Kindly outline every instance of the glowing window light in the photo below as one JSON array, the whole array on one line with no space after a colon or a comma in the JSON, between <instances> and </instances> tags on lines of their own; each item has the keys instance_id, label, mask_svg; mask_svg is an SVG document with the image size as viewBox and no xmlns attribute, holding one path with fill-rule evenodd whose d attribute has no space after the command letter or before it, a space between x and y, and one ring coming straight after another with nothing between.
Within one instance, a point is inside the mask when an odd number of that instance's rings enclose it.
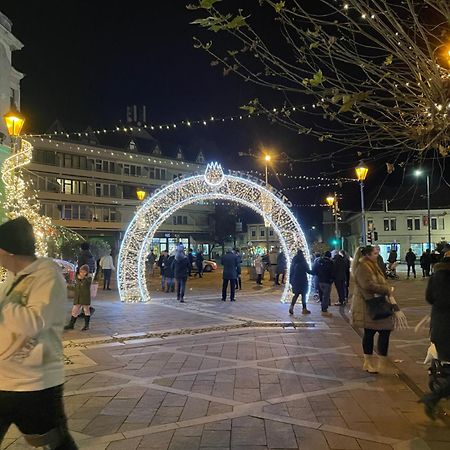
<instances>
[{"instance_id":1,"label":"glowing window light","mask_svg":"<svg viewBox=\"0 0 450 450\"><path fill-rule=\"evenodd\" d=\"M121 301L130 302L148 302L150 298L146 282L145 259L148 246L159 227L172 215L179 209L190 204L211 200L219 200L239 203L261 214L273 229L275 234L279 237L282 249L287 256L287 279L280 301L285 302L289 293L289 274L292 257L301 248L309 261L309 252L303 231L293 215L285 198L271 188L266 188L262 181L250 179L240 175L225 175L219 164L214 163L207 166L204 174L190 176L179 180L158 190L144 202L129 225L124 237L120 251L117 276Z\"/></svg>"}]
</instances>

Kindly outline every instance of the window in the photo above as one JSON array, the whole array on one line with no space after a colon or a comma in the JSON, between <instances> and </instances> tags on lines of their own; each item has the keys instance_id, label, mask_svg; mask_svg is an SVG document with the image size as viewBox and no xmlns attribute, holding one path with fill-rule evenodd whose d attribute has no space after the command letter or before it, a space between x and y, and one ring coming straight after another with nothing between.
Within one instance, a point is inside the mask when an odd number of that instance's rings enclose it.
<instances>
[{"instance_id":1,"label":"window","mask_svg":"<svg viewBox=\"0 0 450 450\"><path fill-rule=\"evenodd\" d=\"M421 221L419 217L415 217L414 220L414 230L420 230L420 225Z\"/></svg>"},{"instance_id":2,"label":"window","mask_svg":"<svg viewBox=\"0 0 450 450\"><path fill-rule=\"evenodd\" d=\"M396 231L396 218L391 218L390 221L390 230L392 231Z\"/></svg>"},{"instance_id":3,"label":"window","mask_svg":"<svg viewBox=\"0 0 450 450\"><path fill-rule=\"evenodd\" d=\"M407 230L411 231L413 228L413 218L407 218Z\"/></svg>"},{"instance_id":4,"label":"window","mask_svg":"<svg viewBox=\"0 0 450 450\"><path fill-rule=\"evenodd\" d=\"M374 227L374 223L373 219L368 219L367 224L367 230L369 231L373 231Z\"/></svg>"},{"instance_id":5,"label":"window","mask_svg":"<svg viewBox=\"0 0 450 450\"><path fill-rule=\"evenodd\" d=\"M438 220L439 224L439 228L440 230L444 230L445 228L444 217L440 217Z\"/></svg>"},{"instance_id":6,"label":"window","mask_svg":"<svg viewBox=\"0 0 450 450\"><path fill-rule=\"evenodd\" d=\"M256 230L251 230L251 235L252 237L256 237Z\"/></svg>"},{"instance_id":7,"label":"window","mask_svg":"<svg viewBox=\"0 0 450 450\"><path fill-rule=\"evenodd\" d=\"M265 237L265 231L266 230L262 229L260 231L260 237Z\"/></svg>"},{"instance_id":8,"label":"window","mask_svg":"<svg viewBox=\"0 0 450 450\"><path fill-rule=\"evenodd\" d=\"M390 223L388 218L384 218L383 223L384 221L384 231L389 231L390 229Z\"/></svg>"},{"instance_id":9,"label":"window","mask_svg":"<svg viewBox=\"0 0 450 450\"><path fill-rule=\"evenodd\" d=\"M434 217L432 217L431 220L431 229L433 230L437 230L438 228L438 219Z\"/></svg>"},{"instance_id":10,"label":"window","mask_svg":"<svg viewBox=\"0 0 450 450\"><path fill-rule=\"evenodd\" d=\"M188 220L187 216L173 216L172 220L174 225L187 225L188 221Z\"/></svg>"},{"instance_id":11,"label":"window","mask_svg":"<svg viewBox=\"0 0 450 450\"><path fill-rule=\"evenodd\" d=\"M274 231L273 230L269 230L269 236L273 236L274 235Z\"/></svg>"},{"instance_id":12,"label":"window","mask_svg":"<svg viewBox=\"0 0 450 450\"><path fill-rule=\"evenodd\" d=\"M50 165L57 165L57 158L56 153L51 151L41 150L40 151L39 149L34 152L33 157L34 161L41 164Z\"/></svg>"},{"instance_id":13,"label":"window","mask_svg":"<svg viewBox=\"0 0 450 450\"><path fill-rule=\"evenodd\" d=\"M63 157L63 166L66 168L82 169L85 170L87 169L87 158L84 156L75 155L69 154L64 154Z\"/></svg>"},{"instance_id":14,"label":"window","mask_svg":"<svg viewBox=\"0 0 450 450\"><path fill-rule=\"evenodd\" d=\"M87 220L87 206L85 205L68 204L58 205L61 215L62 220Z\"/></svg>"},{"instance_id":15,"label":"window","mask_svg":"<svg viewBox=\"0 0 450 450\"><path fill-rule=\"evenodd\" d=\"M87 191L87 182L85 181L66 179L57 178L57 182L60 187L60 192L67 194L78 195L86 195Z\"/></svg>"}]
</instances>

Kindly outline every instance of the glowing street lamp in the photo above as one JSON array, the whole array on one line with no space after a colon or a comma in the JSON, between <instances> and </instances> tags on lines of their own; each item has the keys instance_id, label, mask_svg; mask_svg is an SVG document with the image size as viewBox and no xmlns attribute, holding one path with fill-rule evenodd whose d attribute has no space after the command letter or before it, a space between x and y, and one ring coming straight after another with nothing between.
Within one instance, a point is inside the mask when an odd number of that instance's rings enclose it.
<instances>
[{"instance_id":1,"label":"glowing street lamp","mask_svg":"<svg viewBox=\"0 0 450 450\"><path fill-rule=\"evenodd\" d=\"M335 197L330 195L326 199L327 204L331 207L332 207L335 201Z\"/></svg>"},{"instance_id":2,"label":"glowing street lamp","mask_svg":"<svg viewBox=\"0 0 450 450\"><path fill-rule=\"evenodd\" d=\"M268 165L270 164L271 160L271 155L267 153L264 155L265 169L265 178L266 188L268 185ZM267 254L269 254L269 224L265 219L265 228L266 242Z\"/></svg>"},{"instance_id":3,"label":"glowing street lamp","mask_svg":"<svg viewBox=\"0 0 450 450\"><path fill-rule=\"evenodd\" d=\"M333 197L333 195L329 195L326 199L327 204L330 206L331 210L332 218L334 215L334 233L335 237L333 240L333 245L335 245L337 250L339 246L339 237L338 216L338 205L337 194L335 193Z\"/></svg>"},{"instance_id":4,"label":"glowing street lamp","mask_svg":"<svg viewBox=\"0 0 450 450\"><path fill-rule=\"evenodd\" d=\"M365 214L364 195L364 182L367 176L369 168L361 161L355 169L356 175L358 180L360 184L361 210L362 224L362 237L361 241L363 245L367 245L366 224Z\"/></svg>"},{"instance_id":5,"label":"glowing street lamp","mask_svg":"<svg viewBox=\"0 0 450 450\"><path fill-rule=\"evenodd\" d=\"M25 121L25 117L18 111L14 108L7 113L3 116L8 132L11 138L17 138L20 134L23 127Z\"/></svg>"},{"instance_id":6,"label":"glowing street lamp","mask_svg":"<svg viewBox=\"0 0 450 450\"><path fill-rule=\"evenodd\" d=\"M143 201L145 198L147 194L146 191L140 188L138 188L136 192L137 199L140 201Z\"/></svg>"}]
</instances>

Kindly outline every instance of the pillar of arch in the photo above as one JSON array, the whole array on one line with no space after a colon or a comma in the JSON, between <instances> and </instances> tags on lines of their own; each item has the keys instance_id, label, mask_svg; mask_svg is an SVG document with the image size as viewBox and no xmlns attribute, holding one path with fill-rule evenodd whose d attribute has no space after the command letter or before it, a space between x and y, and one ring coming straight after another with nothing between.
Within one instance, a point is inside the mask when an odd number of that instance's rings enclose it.
<instances>
[{"instance_id":1,"label":"pillar of arch","mask_svg":"<svg viewBox=\"0 0 450 450\"><path fill-rule=\"evenodd\" d=\"M289 290L289 275L292 258L300 248L303 252L309 262L309 251L303 231L290 209L291 204L284 196L260 180L237 173L225 174L218 163L209 163L204 173L191 175L177 179L172 183L158 190L144 202L135 215L126 232L120 249L117 274L120 297L122 302L149 302L151 297L147 287L145 264L146 254L156 232L165 221L179 209L190 204L210 200L221 200L235 202L249 208L262 215L266 224L272 227L279 240L287 261L287 269L286 282L281 297L282 302L286 301Z\"/></svg>"}]
</instances>

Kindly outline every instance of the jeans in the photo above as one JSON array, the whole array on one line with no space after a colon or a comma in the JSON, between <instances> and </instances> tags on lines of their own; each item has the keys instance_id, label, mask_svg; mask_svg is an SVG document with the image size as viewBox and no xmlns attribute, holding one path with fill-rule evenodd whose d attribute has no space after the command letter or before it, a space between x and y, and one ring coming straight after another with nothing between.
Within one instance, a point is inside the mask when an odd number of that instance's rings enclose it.
<instances>
[{"instance_id":1,"label":"jeans","mask_svg":"<svg viewBox=\"0 0 450 450\"><path fill-rule=\"evenodd\" d=\"M38 434L39 445L34 445L34 447L42 447L46 444L52 444L52 448L56 450L76 450L77 447L69 433L67 426L67 419L64 411L63 398L63 385L39 391L23 392L0 391L0 445L11 424L15 424L24 435L26 440L31 445L38 443L32 438Z\"/></svg>"},{"instance_id":2,"label":"jeans","mask_svg":"<svg viewBox=\"0 0 450 450\"><path fill-rule=\"evenodd\" d=\"M164 292L166 281L166 277L163 271L161 271L161 288Z\"/></svg>"},{"instance_id":3,"label":"jeans","mask_svg":"<svg viewBox=\"0 0 450 450\"><path fill-rule=\"evenodd\" d=\"M346 300L347 297L346 292L346 280L335 280L335 282L334 282L338 295L339 299L339 303L344 304Z\"/></svg>"},{"instance_id":4,"label":"jeans","mask_svg":"<svg viewBox=\"0 0 450 450\"><path fill-rule=\"evenodd\" d=\"M104 282L103 287L104 290L110 288L110 283L112 271L111 269L103 269Z\"/></svg>"},{"instance_id":5,"label":"jeans","mask_svg":"<svg viewBox=\"0 0 450 450\"><path fill-rule=\"evenodd\" d=\"M177 299L180 300L180 299L184 299L186 283L187 281L187 277L183 277L181 278L177 278Z\"/></svg>"},{"instance_id":6,"label":"jeans","mask_svg":"<svg viewBox=\"0 0 450 450\"><path fill-rule=\"evenodd\" d=\"M374 337L377 332L379 333L377 345L378 354L381 356L387 356L388 353L389 341L391 330L380 330L366 329L365 327L362 343L364 354L369 355L373 355L374 341Z\"/></svg>"},{"instance_id":7,"label":"jeans","mask_svg":"<svg viewBox=\"0 0 450 450\"><path fill-rule=\"evenodd\" d=\"M307 308L306 304L307 292L307 288L306 290L300 293L295 293L292 298L291 303L291 305L292 309L295 305L297 301L299 296L301 295L302 306L304 310L305 309Z\"/></svg>"},{"instance_id":8,"label":"jeans","mask_svg":"<svg viewBox=\"0 0 450 450\"><path fill-rule=\"evenodd\" d=\"M165 277L166 283L167 283L167 287L166 292L170 292L168 291L174 292L175 282L174 278L172 277Z\"/></svg>"},{"instance_id":9,"label":"jeans","mask_svg":"<svg viewBox=\"0 0 450 450\"><path fill-rule=\"evenodd\" d=\"M414 263L413 265L409 265L408 263L407 268L407 275L409 278L411 269L415 279L416 275L416 272Z\"/></svg>"},{"instance_id":10,"label":"jeans","mask_svg":"<svg viewBox=\"0 0 450 450\"><path fill-rule=\"evenodd\" d=\"M223 280L222 289L222 300L226 300L227 294L228 282L230 285L230 300L232 301L236 300L235 299L236 279L225 279Z\"/></svg>"},{"instance_id":11,"label":"jeans","mask_svg":"<svg viewBox=\"0 0 450 450\"><path fill-rule=\"evenodd\" d=\"M319 282L319 295L321 304L321 308L322 312L327 312L327 310L330 304L330 300L331 288L332 284L330 283L323 283Z\"/></svg>"},{"instance_id":12,"label":"jeans","mask_svg":"<svg viewBox=\"0 0 450 450\"><path fill-rule=\"evenodd\" d=\"M236 280L236 289L237 289L241 290L242 288L242 281L241 276L242 275L238 274L238 278Z\"/></svg>"},{"instance_id":13,"label":"jeans","mask_svg":"<svg viewBox=\"0 0 450 450\"><path fill-rule=\"evenodd\" d=\"M257 274L257 278L256 283L258 284L262 284L262 274Z\"/></svg>"}]
</instances>

